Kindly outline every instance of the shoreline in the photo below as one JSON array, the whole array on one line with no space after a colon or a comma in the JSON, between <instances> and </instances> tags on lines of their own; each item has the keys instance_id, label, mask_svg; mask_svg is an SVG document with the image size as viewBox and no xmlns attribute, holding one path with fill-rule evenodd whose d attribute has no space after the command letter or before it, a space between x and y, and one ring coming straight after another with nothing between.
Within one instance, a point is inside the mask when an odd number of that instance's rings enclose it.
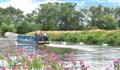
<instances>
[{"instance_id":1,"label":"shoreline","mask_svg":"<svg viewBox=\"0 0 120 70\"><path fill-rule=\"evenodd\" d=\"M69 42L78 43L82 42L89 45L99 45L108 44L109 46L113 46L117 47L115 46L119 47L120 45L120 30L101 30L97 29L95 30L91 30L77 31L44 31L42 32L46 32L47 35L49 39L49 41L58 41ZM27 33L27 35L35 35L33 34L38 31L35 31L36 32L31 32Z\"/></svg>"}]
</instances>

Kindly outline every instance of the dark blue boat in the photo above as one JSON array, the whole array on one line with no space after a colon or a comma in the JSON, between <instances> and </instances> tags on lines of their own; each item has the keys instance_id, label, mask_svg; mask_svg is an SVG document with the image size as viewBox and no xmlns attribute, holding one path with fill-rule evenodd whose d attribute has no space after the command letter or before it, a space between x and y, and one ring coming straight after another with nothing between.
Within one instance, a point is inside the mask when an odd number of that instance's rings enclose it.
<instances>
[{"instance_id":1,"label":"dark blue boat","mask_svg":"<svg viewBox=\"0 0 120 70\"><path fill-rule=\"evenodd\" d=\"M17 40L24 41L48 41L48 37L46 36L29 36L23 35L19 35L18 37L17 35Z\"/></svg>"},{"instance_id":2,"label":"dark blue boat","mask_svg":"<svg viewBox=\"0 0 120 70\"><path fill-rule=\"evenodd\" d=\"M47 36L27 36L27 35L19 35L17 36L16 41L17 41L17 47L21 47L24 48L25 51L28 50L28 48L32 48L33 50L32 51L34 51L36 49L36 46L41 45L42 44L43 45L43 44L48 44L48 37ZM27 49L26 49L27 48Z\"/></svg>"}]
</instances>

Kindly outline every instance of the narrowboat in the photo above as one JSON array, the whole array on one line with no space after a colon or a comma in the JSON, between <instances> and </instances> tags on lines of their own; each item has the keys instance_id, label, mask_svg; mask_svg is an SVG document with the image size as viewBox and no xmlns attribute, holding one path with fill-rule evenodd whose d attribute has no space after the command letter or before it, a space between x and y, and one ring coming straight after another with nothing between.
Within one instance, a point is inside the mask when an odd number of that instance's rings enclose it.
<instances>
[{"instance_id":1,"label":"narrowboat","mask_svg":"<svg viewBox=\"0 0 120 70\"><path fill-rule=\"evenodd\" d=\"M32 36L22 35L18 35L16 38L16 43L17 47L21 47L22 48L26 51L27 49L27 52L34 51L35 51L36 47L40 45L48 44L49 42L48 41L48 37L46 36Z\"/></svg>"}]
</instances>

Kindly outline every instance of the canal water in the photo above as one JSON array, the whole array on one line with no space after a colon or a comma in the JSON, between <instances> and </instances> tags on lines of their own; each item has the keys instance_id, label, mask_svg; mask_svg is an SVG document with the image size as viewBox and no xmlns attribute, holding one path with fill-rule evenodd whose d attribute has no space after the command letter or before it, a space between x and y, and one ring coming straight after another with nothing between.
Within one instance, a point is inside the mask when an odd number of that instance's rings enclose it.
<instances>
[{"instance_id":1,"label":"canal water","mask_svg":"<svg viewBox=\"0 0 120 70\"><path fill-rule=\"evenodd\" d=\"M119 58L120 56L120 48L116 47L104 46L88 45L81 44L83 45L77 44L73 44L69 43L71 44L65 44L64 47L66 46L66 47L70 46L77 47L75 46L82 48L86 48L89 50L87 51L88 50L81 49L74 51L78 54L73 55L73 57L77 58L75 59L79 61L80 60L84 60L86 64L87 63L90 67L89 70L105 70L108 65L112 65L111 69L112 68L113 68L113 61L115 58ZM0 47L2 47L5 45L2 45L7 43L8 44L7 42L8 41L13 43L10 43L11 47L12 46L16 43L14 43L13 44L14 40L13 38L13 42L11 41L7 40L6 42L6 39L4 42L3 38L0 42ZM53 45L55 49L55 44L57 48L58 44L60 46L63 44L61 43L54 43L51 44L52 47L52 44L54 44ZM90 50L88 49L93 49L93 51L89 51ZM112 69L110 70L114 70L115 69ZM66 48L65 48L63 49L68 49Z\"/></svg>"},{"instance_id":2,"label":"canal water","mask_svg":"<svg viewBox=\"0 0 120 70\"><path fill-rule=\"evenodd\" d=\"M85 46L88 50L88 48L93 49L93 51L85 50L81 49L83 50L78 49L80 50L76 50L76 53L78 53L72 56L76 58L76 61L77 59L79 63L79 60L84 60L86 64L87 63L90 67L89 66L89 70L105 70L107 66L111 66L111 70L115 70L112 68L114 68L113 64L113 60L120 57L120 48L108 46L103 46L89 45L84 45L74 44L70 44L65 46L77 46L82 48L83 46L85 49ZM59 45L61 45L60 43Z\"/></svg>"},{"instance_id":3,"label":"canal water","mask_svg":"<svg viewBox=\"0 0 120 70\"><path fill-rule=\"evenodd\" d=\"M96 46L84 45L84 47L90 47L96 51L84 51L80 50L76 52L78 53L74 56L76 56L76 59L79 59L77 60L81 59L85 61L90 67L89 70L105 70L107 66L111 66L111 70L115 70L112 68L114 67L113 64L113 60L120 57L120 48L115 48L107 46L107 47L100 46Z\"/></svg>"}]
</instances>

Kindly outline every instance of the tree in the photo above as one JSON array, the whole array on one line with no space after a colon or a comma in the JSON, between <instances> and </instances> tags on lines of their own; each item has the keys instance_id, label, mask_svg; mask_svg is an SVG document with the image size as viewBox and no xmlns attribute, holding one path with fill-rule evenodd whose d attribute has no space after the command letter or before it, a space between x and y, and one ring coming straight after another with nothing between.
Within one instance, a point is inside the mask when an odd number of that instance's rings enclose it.
<instances>
[{"instance_id":1,"label":"tree","mask_svg":"<svg viewBox=\"0 0 120 70\"><path fill-rule=\"evenodd\" d=\"M118 7L114 9L114 15L117 20L117 21L119 25L120 28L120 7Z\"/></svg>"},{"instance_id":2,"label":"tree","mask_svg":"<svg viewBox=\"0 0 120 70\"><path fill-rule=\"evenodd\" d=\"M17 27L24 21L24 17L23 12L18 9L15 9L15 8L11 6L9 7L2 9L4 8L0 8L0 20L1 18L0 22L1 30L2 30L2 34L3 34L7 31L17 32ZM9 27L8 28L8 26L9 26Z\"/></svg>"},{"instance_id":3,"label":"tree","mask_svg":"<svg viewBox=\"0 0 120 70\"><path fill-rule=\"evenodd\" d=\"M44 30L56 30L57 29L57 25L58 21L57 23L58 19L58 13L59 15L58 10L59 10L58 7L58 3L53 3L55 4L50 3L46 4L42 4L41 3L40 8L39 7L37 11L38 11L37 21L36 19L37 23L39 23L41 26L43 31Z\"/></svg>"},{"instance_id":4,"label":"tree","mask_svg":"<svg viewBox=\"0 0 120 70\"><path fill-rule=\"evenodd\" d=\"M109 30L116 29L119 27L117 22L116 18L109 14L102 14L98 16L97 26L96 24L96 26L101 29L105 29Z\"/></svg>"},{"instance_id":5,"label":"tree","mask_svg":"<svg viewBox=\"0 0 120 70\"><path fill-rule=\"evenodd\" d=\"M78 23L82 26L81 27L82 30L87 29L91 29L92 28L90 23L91 21L91 12L90 14L89 9L80 9L79 12L78 17L79 15L79 22L81 23Z\"/></svg>"},{"instance_id":6,"label":"tree","mask_svg":"<svg viewBox=\"0 0 120 70\"><path fill-rule=\"evenodd\" d=\"M117 19L115 18L113 13L113 9L108 7L104 7L100 5L96 6L93 6L89 8L90 14L91 12L90 18L91 16L91 22L90 23L93 27L96 26L97 28L104 29L117 29L118 27Z\"/></svg>"},{"instance_id":7,"label":"tree","mask_svg":"<svg viewBox=\"0 0 120 70\"><path fill-rule=\"evenodd\" d=\"M13 8L15 7L9 6L11 7L7 7L6 9L3 9L1 17L2 16L4 16L3 20L4 19L6 19L2 22L9 23L13 23L17 24L21 23L24 19L24 16L22 11L18 9Z\"/></svg>"},{"instance_id":8,"label":"tree","mask_svg":"<svg viewBox=\"0 0 120 70\"><path fill-rule=\"evenodd\" d=\"M41 24L43 30L59 30L57 29L64 30L72 30L79 29L79 18L77 14L77 10L76 12L75 9L76 4L70 3L47 3L49 4L44 4L40 5L40 9L39 7L37 11L38 11L38 13L37 22Z\"/></svg>"},{"instance_id":9,"label":"tree","mask_svg":"<svg viewBox=\"0 0 120 70\"><path fill-rule=\"evenodd\" d=\"M60 5L60 11L61 9L60 14L60 21L61 21L59 25L60 30L75 30L79 29L79 18L77 10L76 12L75 9L76 4L72 3L63 3L61 4Z\"/></svg>"},{"instance_id":10,"label":"tree","mask_svg":"<svg viewBox=\"0 0 120 70\"><path fill-rule=\"evenodd\" d=\"M3 36L5 32L16 32L17 31L15 27L15 24L11 24L3 23L0 25L0 29L2 34L1 35Z\"/></svg>"}]
</instances>

